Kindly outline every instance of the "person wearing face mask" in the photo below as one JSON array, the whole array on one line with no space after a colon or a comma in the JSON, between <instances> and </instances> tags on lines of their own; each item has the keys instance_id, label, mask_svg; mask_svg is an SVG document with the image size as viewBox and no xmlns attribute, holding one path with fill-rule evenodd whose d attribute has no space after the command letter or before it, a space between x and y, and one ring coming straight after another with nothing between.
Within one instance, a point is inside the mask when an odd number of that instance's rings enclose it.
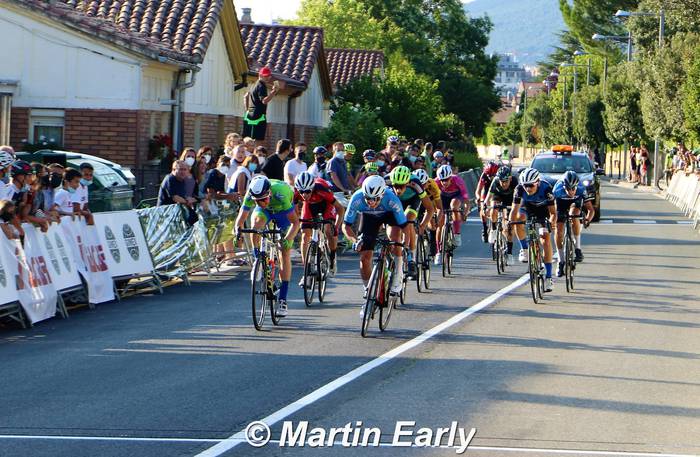
<instances>
[{"instance_id":1,"label":"person wearing face mask","mask_svg":"<svg viewBox=\"0 0 700 457\"><path fill-rule=\"evenodd\" d=\"M62 179L61 175L57 173L50 173L43 176L34 183L34 198L32 203L31 214L35 216L48 218L51 221L60 223L60 218L54 207L55 190L61 187Z\"/></svg>"},{"instance_id":2,"label":"person wearing face mask","mask_svg":"<svg viewBox=\"0 0 700 457\"><path fill-rule=\"evenodd\" d=\"M236 197L226 192L226 176L228 172L230 164L230 158L226 156L221 156L217 162L217 168L208 171L205 177L204 184L203 186L206 193L207 200L232 200Z\"/></svg>"},{"instance_id":3,"label":"person wearing face mask","mask_svg":"<svg viewBox=\"0 0 700 457\"><path fill-rule=\"evenodd\" d=\"M276 152L266 159L260 169L262 173L266 175L268 179L273 179L281 181L284 181L284 163L291 151L292 144L289 139L282 139L277 142Z\"/></svg>"},{"instance_id":4,"label":"person wearing face mask","mask_svg":"<svg viewBox=\"0 0 700 457\"><path fill-rule=\"evenodd\" d=\"M57 211L60 216L73 216L75 215L72 197L80 185L81 175L80 171L72 168L66 168L63 177L63 186L55 192L53 208Z\"/></svg>"},{"instance_id":5,"label":"person wearing face mask","mask_svg":"<svg viewBox=\"0 0 700 457\"><path fill-rule=\"evenodd\" d=\"M16 206L12 201L6 200L0 200L0 227L7 238L11 240L14 239L20 239L25 235L16 216Z\"/></svg>"},{"instance_id":6,"label":"person wearing face mask","mask_svg":"<svg viewBox=\"0 0 700 457\"><path fill-rule=\"evenodd\" d=\"M41 163L31 163L32 173L28 175L25 181L26 195L25 200L19 208L18 214L21 222L28 222L40 226L42 231L46 232L50 223L55 219L42 211L37 211L39 200L43 200L43 195L41 191L43 180L49 176L46 173L46 168Z\"/></svg>"},{"instance_id":7,"label":"person wearing face mask","mask_svg":"<svg viewBox=\"0 0 700 457\"><path fill-rule=\"evenodd\" d=\"M27 201L27 196L29 189L28 180L28 176L33 174L33 170L29 163L21 160L13 162L10 168L11 181L6 190L4 199L12 201L18 209Z\"/></svg>"},{"instance_id":8,"label":"person wearing face mask","mask_svg":"<svg viewBox=\"0 0 700 457\"><path fill-rule=\"evenodd\" d=\"M202 146L198 151L196 157L198 161L203 161L207 165L207 169L211 169L215 168L216 162L213 158L213 149L209 146Z\"/></svg>"},{"instance_id":9,"label":"person wearing face mask","mask_svg":"<svg viewBox=\"0 0 700 457\"><path fill-rule=\"evenodd\" d=\"M243 163L236 171L229 181L228 193L232 193L237 195L239 199L246 193L250 182L258 170L259 166L259 160L257 156L251 155L245 159Z\"/></svg>"},{"instance_id":10,"label":"person wearing face mask","mask_svg":"<svg viewBox=\"0 0 700 457\"><path fill-rule=\"evenodd\" d=\"M295 158L290 160L285 164L284 173L285 182L293 186L297 176L303 172L307 171L308 166L305 162L306 153L307 149L307 145L303 143L298 143L295 148Z\"/></svg>"},{"instance_id":11,"label":"person wearing face mask","mask_svg":"<svg viewBox=\"0 0 700 457\"><path fill-rule=\"evenodd\" d=\"M89 209L88 204L89 199L88 195L89 193L88 189L93 183L94 168L90 163L84 162L79 165L81 175L80 184L76 190L76 192L72 194L72 200L74 207L74 213L85 217L89 226L94 224L93 216Z\"/></svg>"},{"instance_id":12,"label":"person wearing face mask","mask_svg":"<svg viewBox=\"0 0 700 457\"><path fill-rule=\"evenodd\" d=\"M318 146L313 149L314 161L308 169L307 171L312 174L313 178L321 178L329 181L326 171L327 161L326 163L326 158L328 151L324 146Z\"/></svg>"},{"instance_id":13,"label":"person wearing face mask","mask_svg":"<svg viewBox=\"0 0 700 457\"><path fill-rule=\"evenodd\" d=\"M328 173L333 191L336 192L350 193L353 189L349 174L347 169L345 157L344 143L340 142L333 143L333 156L328 163L327 168Z\"/></svg>"}]
</instances>

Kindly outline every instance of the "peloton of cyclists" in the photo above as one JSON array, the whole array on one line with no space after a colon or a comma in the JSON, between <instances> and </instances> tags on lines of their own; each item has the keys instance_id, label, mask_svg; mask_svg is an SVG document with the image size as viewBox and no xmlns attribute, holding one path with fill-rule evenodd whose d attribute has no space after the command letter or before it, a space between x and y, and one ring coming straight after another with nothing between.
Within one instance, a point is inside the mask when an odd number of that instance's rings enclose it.
<instances>
[{"instance_id":1,"label":"peloton of cyclists","mask_svg":"<svg viewBox=\"0 0 700 457\"><path fill-rule=\"evenodd\" d=\"M567 215L577 216L581 215L581 211L585 207L587 213L584 220L584 225L588 226L594 217L595 212L590 198L589 198L585 188L574 171L568 170L554 186L553 193L555 198L557 213L557 222L555 230L555 236L559 261L557 275L559 277L563 277L565 265L563 253L564 233L564 226ZM581 248L581 221L577 218L572 220L572 224L575 246L575 262L582 262L584 257Z\"/></svg>"}]
</instances>

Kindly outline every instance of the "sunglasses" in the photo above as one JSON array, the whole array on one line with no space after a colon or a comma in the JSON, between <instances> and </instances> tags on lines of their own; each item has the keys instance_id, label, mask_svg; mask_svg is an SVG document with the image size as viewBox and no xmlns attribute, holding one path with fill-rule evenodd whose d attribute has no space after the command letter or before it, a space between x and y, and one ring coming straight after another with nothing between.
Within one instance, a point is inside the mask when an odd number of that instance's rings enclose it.
<instances>
[{"instance_id":1,"label":"sunglasses","mask_svg":"<svg viewBox=\"0 0 700 457\"><path fill-rule=\"evenodd\" d=\"M365 199L368 203L372 203L377 202L381 200L381 197L365 197Z\"/></svg>"},{"instance_id":2,"label":"sunglasses","mask_svg":"<svg viewBox=\"0 0 700 457\"><path fill-rule=\"evenodd\" d=\"M537 185L534 183L530 184L523 184L523 187L526 188L533 188Z\"/></svg>"},{"instance_id":3,"label":"sunglasses","mask_svg":"<svg viewBox=\"0 0 700 457\"><path fill-rule=\"evenodd\" d=\"M299 192L302 194L311 194L312 192L312 190L303 190Z\"/></svg>"}]
</instances>

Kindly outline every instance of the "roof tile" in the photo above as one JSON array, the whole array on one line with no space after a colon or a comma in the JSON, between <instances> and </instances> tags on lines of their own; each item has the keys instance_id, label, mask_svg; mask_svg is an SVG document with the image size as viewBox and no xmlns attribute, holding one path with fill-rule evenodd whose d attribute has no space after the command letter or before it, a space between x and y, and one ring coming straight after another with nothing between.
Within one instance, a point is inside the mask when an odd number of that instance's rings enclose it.
<instances>
[{"instance_id":1,"label":"roof tile","mask_svg":"<svg viewBox=\"0 0 700 457\"><path fill-rule=\"evenodd\" d=\"M334 49L330 48L326 50L326 55L329 67L329 72L334 86L339 87L344 85L359 77L372 74L373 70L383 68L384 64L384 56L383 51L350 49Z\"/></svg>"}]
</instances>

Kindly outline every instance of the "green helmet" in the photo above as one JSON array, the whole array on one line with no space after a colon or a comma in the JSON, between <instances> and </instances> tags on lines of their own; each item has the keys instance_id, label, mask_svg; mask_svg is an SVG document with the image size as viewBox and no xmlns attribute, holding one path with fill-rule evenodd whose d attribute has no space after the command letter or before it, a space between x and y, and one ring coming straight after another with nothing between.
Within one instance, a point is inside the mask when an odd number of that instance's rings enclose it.
<instances>
[{"instance_id":1,"label":"green helmet","mask_svg":"<svg viewBox=\"0 0 700 457\"><path fill-rule=\"evenodd\" d=\"M405 185L409 183L411 176L411 172L408 167L404 166L398 166L391 171L390 176L391 181L392 185Z\"/></svg>"},{"instance_id":2,"label":"green helmet","mask_svg":"<svg viewBox=\"0 0 700 457\"><path fill-rule=\"evenodd\" d=\"M352 153L353 155L356 151L356 147L353 144L349 143L345 143L347 144L344 144L344 148L345 152Z\"/></svg>"},{"instance_id":3,"label":"green helmet","mask_svg":"<svg viewBox=\"0 0 700 457\"><path fill-rule=\"evenodd\" d=\"M379 168L376 162L367 162L364 167L366 172L374 174L378 173L378 168Z\"/></svg>"}]
</instances>

